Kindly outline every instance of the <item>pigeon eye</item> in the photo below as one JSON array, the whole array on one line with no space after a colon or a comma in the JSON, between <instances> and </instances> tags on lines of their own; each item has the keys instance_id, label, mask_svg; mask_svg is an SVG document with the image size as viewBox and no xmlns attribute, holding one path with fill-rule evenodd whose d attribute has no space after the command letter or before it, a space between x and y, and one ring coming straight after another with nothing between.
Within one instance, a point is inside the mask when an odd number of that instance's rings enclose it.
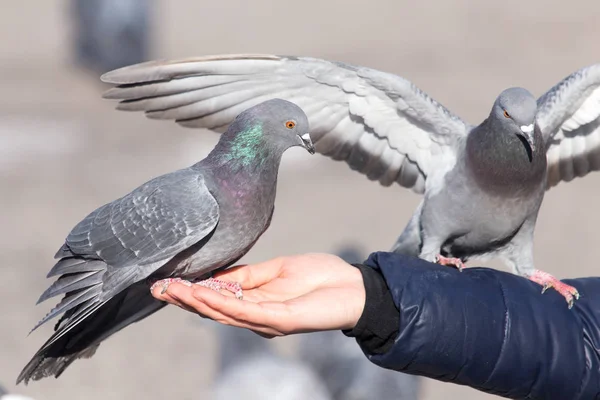
<instances>
[{"instance_id":1,"label":"pigeon eye","mask_svg":"<svg viewBox=\"0 0 600 400\"><path fill-rule=\"evenodd\" d=\"M511 118L509 114L505 109L504 111L504 116L507 118Z\"/></svg>"},{"instance_id":2,"label":"pigeon eye","mask_svg":"<svg viewBox=\"0 0 600 400\"><path fill-rule=\"evenodd\" d=\"M292 129L296 126L296 122L292 120L290 120L285 123L286 128L291 129Z\"/></svg>"}]
</instances>

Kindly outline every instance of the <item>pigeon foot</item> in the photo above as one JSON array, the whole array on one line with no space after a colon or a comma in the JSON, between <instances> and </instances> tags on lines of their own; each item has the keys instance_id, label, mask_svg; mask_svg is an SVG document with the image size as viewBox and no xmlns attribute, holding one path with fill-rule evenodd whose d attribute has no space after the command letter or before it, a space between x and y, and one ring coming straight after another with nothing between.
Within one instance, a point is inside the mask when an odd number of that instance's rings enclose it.
<instances>
[{"instance_id":1,"label":"pigeon foot","mask_svg":"<svg viewBox=\"0 0 600 400\"><path fill-rule=\"evenodd\" d=\"M241 285L237 282L227 281L211 278L204 280L194 283L196 284L219 292L223 289L235 294L235 297L240 300L244 299L243 298L243 294Z\"/></svg>"},{"instance_id":2,"label":"pigeon foot","mask_svg":"<svg viewBox=\"0 0 600 400\"><path fill-rule=\"evenodd\" d=\"M161 286L162 286L161 294L163 294L167 291L168 287L171 283L178 282L183 284L187 286L191 286L193 284L192 283L186 280L179 278L165 278L167 279L163 279L155 281L151 286L150 290L153 291L156 287Z\"/></svg>"},{"instance_id":3,"label":"pigeon foot","mask_svg":"<svg viewBox=\"0 0 600 400\"><path fill-rule=\"evenodd\" d=\"M464 264L460 258L449 258L439 255L438 254L435 258L435 262L441 265L448 266L453 266L457 268L461 273L464 268Z\"/></svg>"},{"instance_id":4,"label":"pigeon foot","mask_svg":"<svg viewBox=\"0 0 600 400\"><path fill-rule=\"evenodd\" d=\"M545 293L549 288L553 288L555 290L564 297L567 302L569 309L571 309L574 303L574 300L578 300L580 296L576 288L573 287L562 282L550 274L539 270L535 270L533 274L528 277L531 281L537 283L543 287L542 293Z\"/></svg>"}]
</instances>

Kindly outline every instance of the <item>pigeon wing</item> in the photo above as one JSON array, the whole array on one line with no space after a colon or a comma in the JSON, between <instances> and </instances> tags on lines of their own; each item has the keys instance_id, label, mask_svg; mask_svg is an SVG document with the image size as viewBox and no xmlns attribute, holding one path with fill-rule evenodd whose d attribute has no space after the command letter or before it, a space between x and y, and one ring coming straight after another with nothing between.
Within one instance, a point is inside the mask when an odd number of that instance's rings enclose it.
<instances>
[{"instance_id":1,"label":"pigeon wing","mask_svg":"<svg viewBox=\"0 0 600 400\"><path fill-rule=\"evenodd\" d=\"M141 267L170 259L183 250L200 241L215 228L219 219L219 210L218 203L206 186L202 175L191 169L187 169L164 175L149 181L123 197L99 208L82 220L68 235L65 244L74 255L97 258L115 269L136 266Z\"/></svg>"},{"instance_id":2,"label":"pigeon wing","mask_svg":"<svg viewBox=\"0 0 600 400\"><path fill-rule=\"evenodd\" d=\"M446 155L454 155L456 140L466 135L471 127L404 78L371 69L313 58L285 57L266 55L232 55L203 57L176 61L155 61L122 68L103 75L102 80L117 85L105 93L106 98L121 100L117 108L122 110L144 111L149 118L174 120L184 126L222 131L242 111L260 102L273 98L281 98L294 102L303 108L309 118L312 138L317 151L334 159L346 161L350 167L387 186L396 183L420 193L424 191L426 177Z\"/></svg>"},{"instance_id":3,"label":"pigeon wing","mask_svg":"<svg viewBox=\"0 0 600 400\"><path fill-rule=\"evenodd\" d=\"M600 170L600 63L582 69L575 72L564 79L538 99L538 107L537 122L544 136L547 150L548 166L548 188L552 187L563 181L570 181L575 178L584 176L590 172Z\"/></svg>"}]
</instances>

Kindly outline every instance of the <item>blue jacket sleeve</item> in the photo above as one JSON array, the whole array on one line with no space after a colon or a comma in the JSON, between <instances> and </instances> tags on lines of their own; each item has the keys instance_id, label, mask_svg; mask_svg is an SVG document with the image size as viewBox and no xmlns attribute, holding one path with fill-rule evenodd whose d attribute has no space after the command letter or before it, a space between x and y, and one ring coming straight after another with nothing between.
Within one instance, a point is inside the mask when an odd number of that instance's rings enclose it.
<instances>
[{"instance_id":1,"label":"blue jacket sleeve","mask_svg":"<svg viewBox=\"0 0 600 400\"><path fill-rule=\"evenodd\" d=\"M379 270L384 277L400 315L398 333L390 347L382 354L370 354L363 348L370 360L381 367L473 387L482 391L514 399L578 400L600 399L600 278L583 278L564 281L577 288L581 296L572 309L568 309L563 297L551 290L542 295L540 286L521 277L504 272L485 268L468 268L463 271L392 253L379 252L371 255L364 264Z\"/></svg>"}]
</instances>

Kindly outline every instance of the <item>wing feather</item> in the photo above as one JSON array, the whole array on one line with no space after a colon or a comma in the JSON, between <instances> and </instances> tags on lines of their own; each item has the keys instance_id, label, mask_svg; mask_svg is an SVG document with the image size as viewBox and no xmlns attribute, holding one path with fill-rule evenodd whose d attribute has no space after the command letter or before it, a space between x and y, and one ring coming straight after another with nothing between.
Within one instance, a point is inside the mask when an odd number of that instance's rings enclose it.
<instances>
[{"instance_id":1,"label":"wing feather","mask_svg":"<svg viewBox=\"0 0 600 400\"><path fill-rule=\"evenodd\" d=\"M282 98L296 103L307 113L311 127L311 135L317 151L334 159L346 161L350 167L387 186L395 182L422 194L426 177L446 155L453 152L457 139L467 134L471 127L403 78L371 69L342 63L310 58L263 55L231 55L203 57L174 61L156 61L127 67L107 73L102 77L103 81L117 85L105 93L106 98L122 100L116 108L131 111L144 111L149 118L174 120L185 127L206 128L221 131L243 110L271 98Z\"/></svg>"},{"instance_id":2,"label":"wing feather","mask_svg":"<svg viewBox=\"0 0 600 400\"><path fill-rule=\"evenodd\" d=\"M600 170L600 64L596 64L575 72L564 79L538 99L538 107L537 122L541 129L546 142L548 163L548 188L552 187L563 181L570 181L575 178L584 176L593 171Z\"/></svg>"}]
</instances>

